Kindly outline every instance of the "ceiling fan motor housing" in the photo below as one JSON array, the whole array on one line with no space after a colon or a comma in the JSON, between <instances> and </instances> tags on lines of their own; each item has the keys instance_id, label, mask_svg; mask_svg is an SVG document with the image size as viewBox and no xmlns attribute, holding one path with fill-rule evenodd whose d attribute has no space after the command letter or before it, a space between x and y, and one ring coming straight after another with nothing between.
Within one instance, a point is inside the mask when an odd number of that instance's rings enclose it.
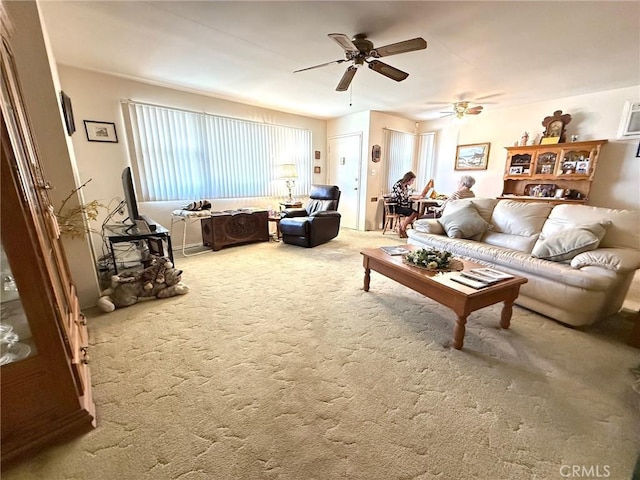
<instances>
[{"instance_id":1,"label":"ceiling fan motor housing","mask_svg":"<svg viewBox=\"0 0 640 480\"><path fill-rule=\"evenodd\" d=\"M373 49L373 44L370 40L366 39L366 34L358 34L353 37L352 41L361 54L364 54L365 56L369 56Z\"/></svg>"}]
</instances>

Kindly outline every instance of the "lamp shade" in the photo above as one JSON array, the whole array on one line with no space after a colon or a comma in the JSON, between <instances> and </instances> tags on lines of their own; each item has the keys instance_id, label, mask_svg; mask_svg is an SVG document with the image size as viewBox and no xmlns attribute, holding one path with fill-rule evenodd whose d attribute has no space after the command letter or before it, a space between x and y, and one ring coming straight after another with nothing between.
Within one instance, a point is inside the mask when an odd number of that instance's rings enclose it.
<instances>
[{"instance_id":1,"label":"lamp shade","mask_svg":"<svg viewBox=\"0 0 640 480\"><path fill-rule=\"evenodd\" d=\"M297 170L295 164L279 164L278 167L278 179L293 179L297 178Z\"/></svg>"}]
</instances>

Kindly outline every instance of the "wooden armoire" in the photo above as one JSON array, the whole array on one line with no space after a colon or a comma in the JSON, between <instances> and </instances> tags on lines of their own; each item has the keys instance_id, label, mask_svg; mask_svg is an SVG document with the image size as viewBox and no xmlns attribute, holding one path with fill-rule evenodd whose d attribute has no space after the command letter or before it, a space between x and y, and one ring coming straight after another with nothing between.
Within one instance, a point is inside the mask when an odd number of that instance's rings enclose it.
<instances>
[{"instance_id":1,"label":"wooden armoire","mask_svg":"<svg viewBox=\"0 0 640 480\"><path fill-rule=\"evenodd\" d=\"M1 432L1 458L3 467L35 450L63 438L95 427L95 409L91 392L91 381L87 355L88 339L85 320L80 310L49 196L49 188L38 160L37 144L32 137L7 33L3 27L1 51L1 170L0 263L1 271L0 304L2 308L0 320L0 339L2 350L0 358Z\"/></svg>"}]
</instances>

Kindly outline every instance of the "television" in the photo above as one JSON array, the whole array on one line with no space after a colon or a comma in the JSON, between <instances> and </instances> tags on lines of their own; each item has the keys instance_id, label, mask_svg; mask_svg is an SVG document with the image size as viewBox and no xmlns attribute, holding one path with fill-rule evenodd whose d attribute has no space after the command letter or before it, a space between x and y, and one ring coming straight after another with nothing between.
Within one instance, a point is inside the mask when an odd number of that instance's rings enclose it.
<instances>
[{"instance_id":1,"label":"television","mask_svg":"<svg viewBox=\"0 0 640 480\"><path fill-rule=\"evenodd\" d=\"M126 167L122 173L122 180L125 202L126 202L128 218L131 223L135 224L140 218L134 186L131 167Z\"/></svg>"}]
</instances>

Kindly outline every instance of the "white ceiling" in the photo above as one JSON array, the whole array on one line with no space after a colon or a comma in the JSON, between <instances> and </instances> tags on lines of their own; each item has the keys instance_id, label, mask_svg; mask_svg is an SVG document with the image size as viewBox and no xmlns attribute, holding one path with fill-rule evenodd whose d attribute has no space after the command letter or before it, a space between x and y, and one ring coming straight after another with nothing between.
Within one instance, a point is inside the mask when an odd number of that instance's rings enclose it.
<instances>
[{"instance_id":1,"label":"white ceiling","mask_svg":"<svg viewBox=\"0 0 640 480\"><path fill-rule=\"evenodd\" d=\"M416 120L438 117L448 107L434 103L484 99L485 110L531 103L604 90L640 85L640 1L547 2L377 1L360 2L336 1L231 1L174 2L170 1L48 1L39 2L57 63L158 83L273 109L319 118L333 118L365 110L377 110ZM400 83L365 68L359 70L348 92L334 91L348 63L320 68L293 74L294 70L344 58L343 50L326 35L330 33L366 34L376 47L423 36L429 48L384 58L384 62L411 74Z\"/></svg>"}]
</instances>

